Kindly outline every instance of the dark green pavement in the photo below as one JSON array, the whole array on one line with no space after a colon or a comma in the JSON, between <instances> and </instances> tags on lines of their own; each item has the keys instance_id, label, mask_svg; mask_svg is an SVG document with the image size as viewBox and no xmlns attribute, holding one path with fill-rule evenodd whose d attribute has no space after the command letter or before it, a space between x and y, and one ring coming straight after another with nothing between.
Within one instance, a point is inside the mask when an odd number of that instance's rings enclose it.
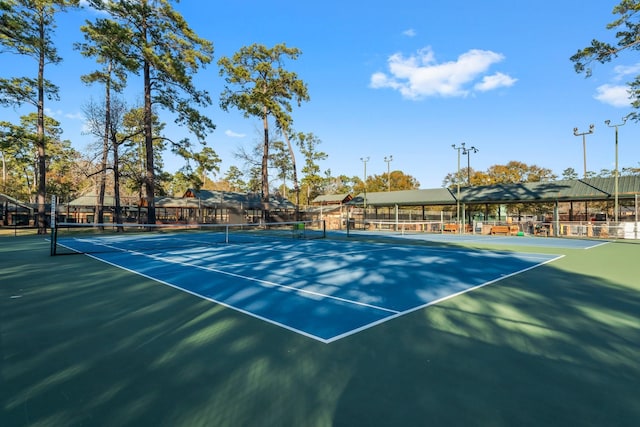
<instances>
[{"instance_id":1,"label":"dark green pavement","mask_svg":"<svg viewBox=\"0 0 640 427\"><path fill-rule=\"evenodd\" d=\"M588 250L547 250L567 255L556 261L327 345L80 255L50 257L48 243L38 236L0 237L0 426L476 426L640 426L640 312L640 244L614 243Z\"/></svg>"}]
</instances>

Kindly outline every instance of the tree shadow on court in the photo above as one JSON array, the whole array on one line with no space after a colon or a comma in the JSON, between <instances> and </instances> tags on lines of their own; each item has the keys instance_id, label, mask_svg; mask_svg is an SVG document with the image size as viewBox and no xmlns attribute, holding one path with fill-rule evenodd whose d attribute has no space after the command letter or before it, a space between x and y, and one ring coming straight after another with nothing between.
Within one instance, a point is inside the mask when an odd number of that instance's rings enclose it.
<instances>
[{"instance_id":1,"label":"tree shadow on court","mask_svg":"<svg viewBox=\"0 0 640 427\"><path fill-rule=\"evenodd\" d=\"M640 312L640 286L629 262L638 256L638 251L631 253L620 247L603 248L590 251L571 251L564 260L540 267L462 296L411 314L357 336L361 357L336 410L333 426L362 425L385 426L389 425L600 426L606 425L631 426L640 423L640 365L636 362L640 349L640 325L637 320ZM584 269L592 274L575 274L567 269ZM621 280L609 280L606 276L615 276Z\"/></svg>"},{"instance_id":2,"label":"tree shadow on court","mask_svg":"<svg viewBox=\"0 0 640 427\"><path fill-rule=\"evenodd\" d=\"M610 275L597 264L613 269L630 268L628 254L602 259L611 248L571 252L563 259L331 343L325 344L85 257L48 257L46 244L34 239L0 240L2 283L0 290L0 395L2 406L0 424L10 426L115 425L216 426L306 426L495 425L500 426L637 425L640 418L638 382L640 287L628 273ZM586 270L577 275L576 264Z\"/></svg>"}]
</instances>

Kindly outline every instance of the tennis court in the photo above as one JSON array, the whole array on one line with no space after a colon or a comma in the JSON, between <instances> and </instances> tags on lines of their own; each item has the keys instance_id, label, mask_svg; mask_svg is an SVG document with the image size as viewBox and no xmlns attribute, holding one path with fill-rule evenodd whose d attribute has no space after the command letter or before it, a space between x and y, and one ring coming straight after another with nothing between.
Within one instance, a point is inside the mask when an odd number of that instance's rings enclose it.
<instances>
[{"instance_id":1,"label":"tennis court","mask_svg":"<svg viewBox=\"0 0 640 427\"><path fill-rule=\"evenodd\" d=\"M0 236L0 426L232 426L255 427L277 426L354 427L491 425L535 427L596 426L635 427L640 424L640 323L640 284L635 260L640 259L640 243L627 241L580 247L572 240L555 246L509 245L509 237L499 243L424 240L370 235L362 238L328 234L326 239L277 238L177 246L167 232L135 239L85 235L74 242L90 255L50 256L50 242L42 236ZM552 242L544 237L530 241Z\"/></svg>"},{"instance_id":2,"label":"tennis court","mask_svg":"<svg viewBox=\"0 0 640 427\"><path fill-rule=\"evenodd\" d=\"M531 247L552 248L577 249L589 249L609 243L608 241L588 239L549 237L515 236L492 235L467 233L463 234L451 233L447 234L387 231L350 231L349 235L353 237L364 236L373 236L422 241L447 244L482 244L514 247L527 246ZM332 232L334 233L345 234L345 232Z\"/></svg>"},{"instance_id":3,"label":"tennis court","mask_svg":"<svg viewBox=\"0 0 640 427\"><path fill-rule=\"evenodd\" d=\"M405 314L557 259L559 255L400 246L345 241L284 239L270 234L266 240L259 236L252 236L253 242L237 244L210 244L217 237L211 233L197 233L196 238L184 233L164 233L159 235L125 236L118 235L87 237L58 238L58 244L71 250L86 253L99 260L324 342L328 343Z\"/></svg>"}]
</instances>

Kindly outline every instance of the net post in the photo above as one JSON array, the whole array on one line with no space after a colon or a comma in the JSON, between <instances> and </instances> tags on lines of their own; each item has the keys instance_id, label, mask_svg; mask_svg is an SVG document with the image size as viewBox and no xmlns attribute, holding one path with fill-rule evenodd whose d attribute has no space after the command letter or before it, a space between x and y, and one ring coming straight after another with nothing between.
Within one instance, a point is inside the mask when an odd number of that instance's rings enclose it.
<instances>
[{"instance_id":1,"label":"net post","mask_svg":"<svg viewBox=\"0 0 640 427\"><path fill-rule=\"evenodd\" d=\"M50 256L56 256L57 238L57 223L56 219L57 213L57 205L56 196L52 194L51 199L50 226L50 244L51 242L50 251Z\"/></svg>"},{"instance_id":2,"label":"net post","mask_svg":"<svg viewBox=\"0 0 640 427\"><path fill-rule=\"evenodd\" d=\"M346 221L346 225L347 237L351 236L350 235L350 211L351 210L347 209Z\"/></svg>"}]
</instances>

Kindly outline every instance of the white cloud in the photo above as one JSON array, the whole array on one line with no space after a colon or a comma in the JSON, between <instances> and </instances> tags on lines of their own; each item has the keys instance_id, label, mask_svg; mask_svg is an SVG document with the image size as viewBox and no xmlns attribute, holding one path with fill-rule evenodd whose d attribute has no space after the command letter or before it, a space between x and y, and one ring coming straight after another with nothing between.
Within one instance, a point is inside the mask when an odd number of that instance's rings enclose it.
<instances>
[{"instance_id":1,"label":"white cloud","mask_svg":"<svg viewBox=\"0 0 640 427\"><path fill-rule=\"evenodd\" d=\"M89 10L100 15L108 15L108 12L102 10L98 10L94 8L89 4L87 0L80 0L78 5L82 8ZM107 3L108 0L103 0L103 3Z\"/></svg>"},{"instance_id":2,"label":"white cloud","mask_svg":"<svg viewBox=\"0 0 640 427\"><path fill-rule=\"evenodd\" d=\"M631 103L629 96L629 87L625 85L612 85L606 84L598 87L596 90L596 94L594 98L604 103L617 107L630 107Z\"/></svg>"},{"instance_id":3,"label":"white cloud","mask_svg":"<svg viewBox=\"0 0 640 427\"><path fill-rule=\"evenodd\" d=\"M415 37L417 33L416 32L414 29L408 29L402 32L403 35L409 37Z\"/></svg>"},{"instance_id":4,"label":"white cloud","mask_svg":"<svg viewBox=\"0 0 640 427\"><path fill-rule=\"evenodd\" d=\"M243 134L237 133L230 130L226 130L225 133L225 135L233 138L243 138L247 135Z\"/></svg>"},{"instance_id":5,"label":"white cloud","mask_svg":"<svg viewBox=\"0 0 640 427\"><path fill-rule=\"evenodd\" d=\"M484 92L496 89L502 87L509 87L514 85L517 79L511 77L505 74L499 72L489 76L484 76L481 82L476 84L473 88L479 91Z\"/></svg>"},{"instance_id":6,"label":"white cloud","mask_svg":"<svg viewBox=\"0 0 640 427\"><path fill-rule=\"evenodd\" d=\"M52 110L49 108L45 107L44 110L45 115L52 118L56 119L62 116L63 114L64 113L60 110Z\"/></svg>"},{"instance_id":7,"label":"white cloud","mask_svg":"<svg viewBox=\"0 0 640 427\"><path fill-rule=\"evenodd\" d=\"M627 76L631 75L635 76L640 73L640 63L629 66L625 65L621 65L614 67L614 71L615 75L614 80L619 81Z\"/></svg>"},{"instance_id":8,"label":"white cloud","mask_svg":"<svg viewBox=\"0 0 640 427\"><path fill-rule=\"evenodd\" d=\"M485 91L512 85L517 81L504 73L496 73L491 76L483 76L493 64L500 62L504 59L504 55L490 51L474 49L464 53L458 57L456 61L437 63L434 53L429 46L420 50L415 54L405 58L400 52L388 57L389 74L379 72L372 75L369 87L376 88L390 88L399 91L404 98L416 100L431 96L454 97L463 97L468 95L474 90ZM475 86L469 86L478 79L484 79Z\"/></svg>"},{"instance_id":9,"label":"white cloud","mask_svg":"<svg viewBox=\"0 0 640 427\"><path fill-rule=\"evenodd\" d=\"M69 119L80 120L85 120L85 115L79 112L75 112L77 113L68 113L64 114L64 117Z\"/></svg>"}]
</instances>

